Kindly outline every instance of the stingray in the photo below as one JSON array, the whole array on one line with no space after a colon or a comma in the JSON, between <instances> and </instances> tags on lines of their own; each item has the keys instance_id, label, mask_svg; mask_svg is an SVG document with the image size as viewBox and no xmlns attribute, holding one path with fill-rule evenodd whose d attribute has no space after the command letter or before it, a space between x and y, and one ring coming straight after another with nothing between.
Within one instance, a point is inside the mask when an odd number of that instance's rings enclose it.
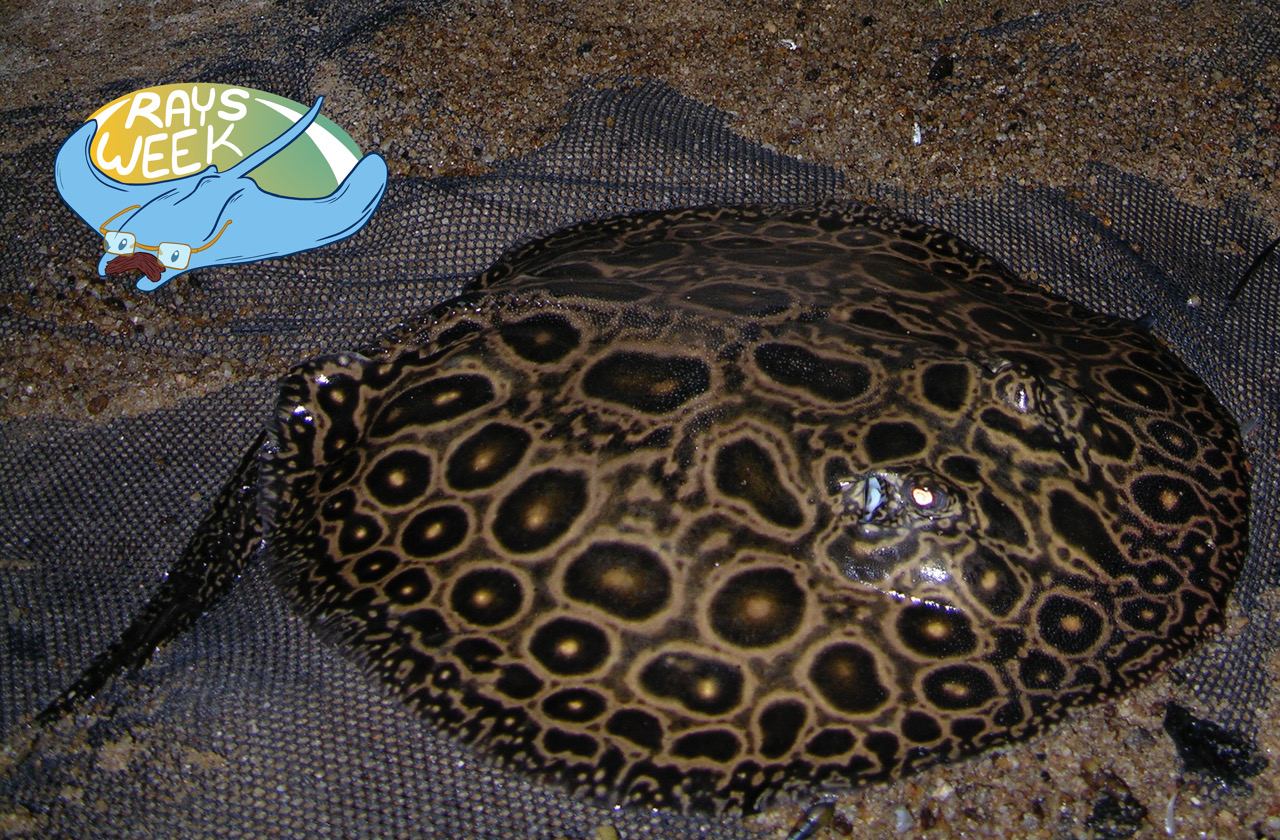
<instances>
[{"instance_id":1,"label":"stingray","mask_svg":"<svg viewBox=\"0 0 1280 840\"><path fill-rule=\"evenodd\" d=\"M159 590L120 639L38 717L46 726L196 620L256 557L267 564L289 604L422 716L493 761L596 801L698 812L742 811L908 773L1028 737L1080 707L1146 682L1214 628L1247 552L1248 478L1238 426L1207 387L1139 325L1088 310L1024 281L956 236L870 206L832 202L813 206L714 207L645 213L578 225L512 251L454 298L411 319L374 348L307 360L281 380L274 422L244 459Z\"/></svg>"}]
</instances>

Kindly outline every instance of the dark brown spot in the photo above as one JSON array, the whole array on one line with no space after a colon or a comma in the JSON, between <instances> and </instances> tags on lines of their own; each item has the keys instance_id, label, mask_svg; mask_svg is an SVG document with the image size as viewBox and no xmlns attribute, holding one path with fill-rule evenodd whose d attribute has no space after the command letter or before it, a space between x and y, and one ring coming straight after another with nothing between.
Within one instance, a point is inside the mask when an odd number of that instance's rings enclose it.
<instances>
[{"instance_id":1,"label":"dark brown spot","mask_svg":"<svg viewBox=\"0 0 1280 840\"><path fill-rule=\"evenodd\" d=\"M1149 593L1162 595L1171 593L1182 587L1183 577L1172 565L1162 560L1155 560L1145 564L1136 571L1136 575L1143 588Z\"/></svg>"},{"instance_id":2,"label":"dark brown spot","mask_svg":"<svg viewBox=\"0 0 1280 840\"><path fill-rule=\"evenodd\" d=\"M1060 338L1063 348L1077 356L1108 357L1113 354L1114 348L1110 343L1102 340L1080 336L1067 335Z\"/></svg>"},{"instance_id":3,"label":"dark brown spot","mask_svg":"<svg viewBox=\"0 0 1280 840\"><path fill-rule=\"evenodd\" d=\"M825 699L836 708L852 714L867 714L882 706L889 699L889 692L881 683L875 664L875 655L858 645L846 642L832 644L823 649L815 659L809 670L809 678Z\"/></svg>"},{"instance_id":4,"label":"dark brown spot","mask_svg":"<svg viewBox=\"0 0 1280 840\"><path fill-rule=\"evenodd\" d=\"M445 470L445 476L450 486L463 491L475 490L490 487L508 474L519 464L531 442L531 437L527 431L518 427L500 423L489 423L461 443L449 458Z\"/></svg>"},{"instance_id":5,"label":"dark brown spot","mask_svg":"<svg viewBox=\"0 0 1280 840\"><path fill-rule=\"evenodd\" d=\"M657 751L662 746L663 728L659 719L650 713L634 709L622 709L611 715L606 724L606 731L629 741L651 751Z\"/></svg>"},{"instance_id":6,"label":"dark brown spot","mask_svg":"<svg viewBox=\"0 0 1280 840\"><path fill-rule=\"evenodd\" d=\"M798 528L803 524L804 518L798 503L783 487L775 463L768 452L753 440L743 439L726 445L716 454L715 475L717 487L727 495L745 500L762 516L770 522L785 528Z\"/></svg>"},{"instance_id":7,"label":"dark brown spot","mask_svg":"<svg viewBox=\"0 0 1280 840\"><path fill-rule=\"evenodd\" d=\"M900 744L898 737L890 731L871 731L866 734L863 743L867 750L874 754L879 761L879 776L886 777L890 775L898 764L898 755ZM860 757L855 756L855 760Z\"/></svg>"},{"instance_id":8,"label":"dark brown spot","mask_svg":"<svg viewBox=\"0 0 1280 840\"><path fill-rule=\"evenodd\" d=\"M1121 554L1096 511L1082 502L1071 492L1064 490L1055 490L1050 493L1050 520L1056 532L1070 545L1082 551L1108 574L1114 577L1121 577L1129 571L1130 565Z\"/></svg>"},{"instance_id":9,"label":"dark brown spot","mask_svg":"<svg viewBox=\"0 0 1280 840\"><path fill-rule=\"evenodd\" d=\"M682 244L655 237L647 241L641 241L640 237L634 236L627 238L627 248L606 252L598 257L602 262L630 269L639 266L660 266L685 256L686 252Z\"/></svg>"},{"instance_id":10,"label":"dark brown spot","mask_svg":"<svg viewBox=\"0 0 1280 840\"><path fill-rule=\"evenodd\" d=\"M849 227L845 222L831 224L831 230L836 233L835 239L840 244L851 249L866 249L883 245L887 236L880 231L861 225ZM861 20L864 26L870 25L871 20L869 15Z\"/></svg>"},{"instance_id":11,"label":"dark brown spot","mask_svg":"<svg viewBox=\"0 0 1280 840\"><path fill-rule=\"evenodd\" d=\"M1058 651L1071 655L1082 654L1091 649L1101 637L1104 624L1103 616L1090 605L1077 599L1055 594L1044 599L1037 612L1037 622L1041 637Z\"/></svg>"},{"instance_id":12,"label":"dark brown spot","mask_svg":"<svg viewBox=\"0 0 1280 840\"><path fill-rule=\"evenodd\" d=\"M400 563L400 557L393 552L386 550L377 550L357 559L352 567L353 572L359 582L363 584L375 583L383 579L398 567Z\"/></svg>"},{"instance_id":13,"label":"dark brown spot","mask_svg":"<svg viewBox=\"0 0 1280 840\"><path fill-rule=\"evenodd\" d=\"M936 669L928 674L923 681L924 692L929 702L941 709L951 710L973 709L984 705L997 695L996 687L990 676L983 669L970 665L949 665Z\"/></svg>"},{"instance_id":14,"label":"dark brown spot","mask_svg":"<svg viewBox=\"0 0 1280 840\"><path fill-rule=\"evenodd\" d=\"M344 489L325 500L320 509L320 516L325 520L331 522L343 521L348 518L355 509L356 499L354 491L350 489Z\"/></svg>"},{"instance_id":15,"label":"dark brown spot","mask_svg":"<svg viewBox=\"0 0 1280 840\"><path fill-rule=\"evenodd\" d=\"M830 758L842 755L849 752L853 747L855 742L853 736L847 729L837 728L828 728L817 733L805 744L805 751L818 758Z\"/></svg>"},{"instance_id":16,"label":"dark brown spot","mask_svg":"<svg viewBox=\"0 0 1280 840\"><path fill-rule=\"evenodd\" d=\"M359 554L372 547L381 540L383 533L382 525L378 519L365 515L353 515L345 521L339 533L338 540L338 548L343 555L348 556Z\"/></svg>"},{"instance_id":17,"label":"dark brown spot","mask_svg":"<svg viewBox=\"0 0 1280 840\"><path fill-rule=\"evenodd\" d=\"M493 386L487 377L473 374L459 374L447 376L433 377L426 382L410 388L392 399L379 413L368 430L372 437L390 437L412 426L426 426L458 418L492 401L495 396Z\"/></svg>"},{"instance_id":18,"label":"dark brown spot","mask_svg":"<svg viewBox=\"0 0 1280 840\"><path fill-rule=\"evenodd\" d=\"M972 744L979 735L986 731L988 724L984 719L975 717L962 717L952 721L950 727L952 734L959 740L964 743Z\"/></svg>"},{"instance_id":19,"label":"dark brown spot","mask_svg":"<svg viewBox=\"0 0 1280 840\"><path fill-rule=\"evenodd\" d=\"M923 271L932 268L931 255L928 251L916 244L902 238L889 241L888 245L891 250L909 259L913 269ZM917 241L924 241L922 237Z\"/></svg>"},{"instance_id":20,"label":"dark brown spot","mask_svg":"<svg viewBox=\"0 0 1280 840\"><path fill-rule=\"evenodd\" d=\"M691 711L707 715L721 715L733 710L741 702L744 679L739 668L707 657L685 652L672 652L659 655L643 667L640 676L641 684L655 696L675 699Z\"/></svg>"},{"instance_id":21,"label":"dark brown spot","mask_svg":"<svg viewBox=\"0 0 1280 840\"><path fill-rule=\"evenodd\" d=\"M1094 454L1105 455L1121 461L1128 461L1132 459L1135 446L1134 437L1120 425L1104 418L1101 414L1092 408L1088 408L1083 414L1081 427Z\"/></svg>"},{"instance_id":22,"label":"dark brown spot","mask_svg":"<svg viewBox=\"0 0 1280 840\"><path fill-rule=\"evenodd\" d=\"M370 470L365 482L370 495L385 506L399 507L417 500L431 483L432 460L427 454L406 448L388 453L378 460Z\"/></svg>"},{"instance_id":23,"label":"dark brown spot","mask_svg":"<svg viewBox=\"0 0 1280 840\"><path fill-rule=\"evenodd\" d=\"M918 454L925 448L927 441L925 434L914 424L907 422L880 422L871 425L864 438L864 446L868 456L872 462L879 463L891 462Z\"/></svg>"},{"instance_id":24,"label":"dark brown spot","mask_svg":"<svg viewBox=\"0 0 1280 840\"><path fill-rule=\"evenodd\" d=\"M969 318L984 331L998 339L1032 344L1039 343L1041 336L1036 329L1021 319L1005 311L987 306L975 306L969 309Z\"/></svg>"},{"instance_id":25,"label":"dark brown spot","mask_svg":"<svg viewBox=\"0 0 1280 840\"><path fill-rule=\"evenodd\" d=\"M502 500L493 523L493 534L502 546L512 552L523 553L538 551L550 545L563 535L583 512L588 500L587 480L580 473L549 469L530 476Z\"/></svg>"},{"instance_id":26,"label":"dark brown spot","mask_svg":"<svg viewBox=\"0 0 1280 840\"><path fill-rule=\"evenodd\" d=\"M393 603L404 606L412 606L423 602L432 590L432 584L429 576L425 570L419 567L411 567L402 571L387 581L383 588L384 595Z\"/></svg>"},{"instance_id":27,"label":"dark brown spot","mask_svg":"<svg viewBox=\"0 0 1280 840\"><path fill-rule=\"evenodd\" d=\"M1004 558L985 546L979 546L976 551L965 558L962 568L962 577L971 594L995 616L1006 617L1023 597L1023 587L1010 565Z\"/></svg>"},{"instance_id":28,"label":"dark brown spot","mask_svg":"<svg viewBox=\"0 0 1280 840\"><path fill-rule=\"evenodd\" d=\"M990 540L1008 545L1025 546L1028 541L1028 535L1020 519L1004 501L985 487L978 495L978 501L986 520L985 534Z\"/></svg>"},{"instance_id":29,"label":"dark brown spot","mask_svg":"<svg viewBox=\"0 0 1280 840\"><path fill-rule=\"evenodd\" d=\"M783 289L727 282L700 284L690 290L690 298L693 303L720 311L755 318L776 314L790 308L792 297Z\"/></svg>"},{"instance_id":30,"label":"dark brown spot","mask_svg":"<svg viewBox=\"0 0 1280 840\"><path fill-rule=\"evenodd\" d=\"M524 666L517 664L508 664L502 668L502 673L496 684L496 688L506 696L519 700L526 700L536 696L542 689L545 683Z\"/></svg>"},{"instance_id":31,"label":"dark brown spot","mask_svg":"<svg viewBox=\"0 0 1280 840\"><path fill-rule=\"evenodd\" d=\"M1131 491L1140 508L1152 519L1163 524L1184 524L1205 513L1205 509L1197 493L1190 483L1178 477L1166 475L1142 475L1131 483Z\"/></svg>"},{"instance_id":32,"label":"dark brown spot","mask_svg":"<svg viewBox=\"0 0 1280 840\"><path fill-rule=\"evenodd\" d=\"M598 747L596 739L590 735L578 733L568 733L556 728L552 728L545 731L542 737L544 749L551 754L571 754L586 758L594 756Z\"/></svg>"},{"instance_id":33,"label":"dark brown spot","mask_svg":"<svg viewBox=\"0 0 1280 840\"><path fill-rule=\"evenodd\" d=\"M532 316L511 324L504 325L498 330L504 342L523 358L534 363L545 364L557 361L579 345L580 333L563 315L545 313Z\"/></svg>"},{"instance_id":34,"label":"dark brown spot","mask_svg":"<svg viewBox=\"0 0 1280 840\"><path fill-rule=\"evenodd\" d=\"M944 473L958 483L976 483L980 481L982 476L982 471L978 461L970 456L954 455L946 458L942 463Z\"/></svg>"},{"instance_id":35,"label":"dark brown spot","mask_svg":"<svg viewBox=\"0 0 1280 840\"><path fill-rule=\"evenodd\" d=\"M453 586L450 602L453 611L466 621L474 625L489 627L504 623L518 614L522 606L524 597L523 588L514 574L499 568L482 568L472 570L461 576Z\"/></svg>"},{"instance_id":36,"label":"dark brown spot","mask_svg":"<svg viewBox=\"0 0 1280 840\"><path fill-rule=\"evenodd\" d=\"M623 543L610 542L592 545L572 562L566 570L564 582L566 593L576 600L592 604L610 613L631 621L639 621L649 618L666 605L670 596L671 577L660 558L648 549Z\"/></svg>"},{"instance_id":37,"label":"dark brown spot","mask_svg":"<svg viewBox=\"0 0 1280 840\"><path fill-rule=\"evenodd\" d=\"M1163 603L1151 599L1139 597L1123 602L1120 613L1121 620L1135 629L1146 632L1158 631L1167 619L1168 615L1168 607Z\"/></svg>"},{"instance_id":38,"label":"dark brown spot","mask_svg":"<svg viewBox=\"0 0 1280 840\"><path fill-rule=\"evenodd\" d=\"M556 618L539 627L529 644L529 649L535 658L554 674L572 676L585 674L595 670L609 657L610 646L605 633L593 624L569 618Z\"/></svg>"},{"instance_id":39,"label":"dark brown spot","mask_svg":"<svg viewBox=\"0 0 1280 840\"><path fill-rule=\"evenodd\" d=\"M1018 676L1021 683L1030 691L1056 691L1062 684L1066 676L1066 668L1060 660L1042 652L1032 650L1019 664Z\"/></svg>"},{"instance_id":40,"label":"dark brown spot","mask_svg":"<svg viewBox=\"0 0 1280 840\"><path fill-rule=\"evenodd\" d=\"M584 376L583 387L588 396L624 405L647 414L662 414L673 410L689 400L705 392L710 386L710 368L700 359L677 356L660 356L639 352L628 351L615 353L595 363Z\"/></svg>"},{"instance_id":41,"label":"dark brown spot","mask_svg":"<svg viewBox=\"0 0 1280 840\"><path fill-rule=\"evenodd\" d=\"M806 604L805 594L789 571L779 568L764 568L740 572L729 579L716 593L711 602L710 621L716 633L731 644L747 648L769 646L792 636L802 620Z\"/></svg>"},{"instance_id":42,"label":"dark brown spot","mask_svg":"<svg viewBox=\"0 0 1280 840\"><path fill-rule=\"evenodd\" d=\"M934 741L942 736L941 727L935 718L923 712L917 711L912 711L904 715L901 725L902 733L907 739L916 743L926 743Z\"/></svg>"},{"instance_id":43,"label":"dark brown spot","mask_svg":"<svg viewBox=\"0 0 1280 840\"><path fill-rule=\"evenodd\" d=\"M672 746L671 753L678 757L691 759L706 758L721 763L729 762L741 751L741 745L736 735L728 730L718 729L688 733L676 739Z\"/></svg>"},{"instance_id":44,"label":"dark brown spot","mask_svg":"<svg viewBox=\"0 0 1280 840\"><path fill-rule=\"evenodd\" d=\"M758 346L753 353L756 364L771 379L786 386L803 388L821 399L831 402L845 402L863 395L870 386L871 376L868 368L859 363L827 358L800 347L788 344L771 343Z\"/></svg>"},{"instance_id":45,"label":"dark brown spot","mask_svg":"<svg viewBox=\"0 0 1280 840\"><path fill-rule=\"evenodd\" d=\"M452 635L447 624L436 610L427 608L413 610L396 618L398 630L416 635L422 647L436 647L445 643Z\"/></svg>"},{"instance_id":46,"label":"dark brown spot","mask_svg":"<svg viewBox=\"0 0 1280 840\"><path fill-rule=\"evenodd\" d=\"M542 704L542 709L548 716L558 720L576 723L585 723L595 719L606 711L608 704L602 695L592 690L581 688L568 688L556 692L545 699Z\"/></svg>"},{"instance_id":47,"label":"dark brown spot","mask_svg":"<svg viewBox=\"0 0 1280 840\"><path fill-rule=\"evenodd\" d=\"M354 450L348 450L339 455L334 455L321 469L317 489L321 494L326 494L346 485L355 477L362 467L363 461L359 452Z\"/></svg>"},{"instance_id":48,"label":"dark brown spot","mask_svg":"<svg viewBox=\"0 0 1280 840\"><path fill-rule=\"evenodd\" d=\"M400 537L400 544L404 552L413 557L424 559L437 558L457 548L466 538L469 528L469 518L462 508L451 505L442 505L427 509L415 515L404 527Z\"/></svg>"},{"instance_id":49,"label":"dark brown spot","mask_svg":"<svg viewBox=\"0 0 1280 840\"><path fill-rule=\"evenodd\" d=\"M927 367L921 376L923 394L930 403L949 412L958 412L966 405L971 387L969 366L958 363L935 363Z\"/></svg>"},{"instance_id":50,"label":"dark brown spot","mask_svg":"<svg viewBox=\"0 0 1280 840\"><path fill-rule=\"evenodd\" d=\"M905 336L910 335L910 331L890 315L874 309L854 309L849 316L849 323L860 331L868 330L892 336Z\"/></svg>"},{"instance_id":51,"label":"dark brown spot","mask_svg":"<svg viewBox=\"0 0 1280 840\"><path fill-rule=\"evenodd\" d=\"M922 261L928 258L927 251L899 240L893 240L888 243L889 247L900 252L909 249L913 252L904 259L888 255L872 253L861 257L859 261L864 271L870 276L902 291L917 293L928 293L944 291L947 287L945 281L933 275Z\"/></svg>"},{"instance_id":52,"label":"dark brown spot","mask_svg":"<svg viewBox=\"0 0 1280 840\"><path fill-rule=\"evenodd\" d=\"M1131 403L1156 412L1168 411L1170 404L1168 395L1164 388L1153 379L1140 372L1127 368L1113 368L1105 374L1106 381L1120 396Z\"/></svg>"},{"instance_id":53,"label":"dark brown spot","mask_svg":"<svg viewBox=\"0 0 1280 840\"><path fill-rule=\"evenodd\" d=\"M781 700L769 704L759 713L758 722L761 737L760 754L769 759L776 759L788 753L795 745L797 739L807 720L808 715L806 705L796 700Z\"/></svg>"},{"instance_id":54,"label":"dark brown spot","mask_svg":"<svg viewBox=\"0 0 1280 840\"><path fill-rule=\"evenodd\" d=\"M1149 433L1167 452L1177 458L1187 461L1195 457L1198 452L1198 446L1195 438L1188 430L1173 422L1166 420L1154 420L1146 426Z\"/></svg>"},{"instance_id":55,"label":"dark brown spot","mask_svg":"<svg viewBox=\"0 0 1280 840\"><path fill-rule=\"evenodd\" d=\"M353 422L354 412L359 403L360 382L354 377L345 373L332 373L323 378L311 379L310 384L315 388L315 401L329 422L332 437L334 427L342 427L342 437L355 437L355 431Z\"/></svg>"},{"instance_id":56,"label":"dark brown spot","mask_svg":"<svg viewBox=\"0 0 1280 840\"><path fill-rule=\"evenodd\" d=\"M470 672L478 674L490 673L496 669L495 663L503 654L502 648L490 640L482 638L466 638L456 642L453 647L453 652Z\"/></svg>"},{"instance_id":57,"label":"dark brown spot","mask_svg":"<svg viewBox=\"0 0 1280 840\"><path fill-rule=\"evenodd\" d=\"M938 659L965 655L973 652L977 645L977 639L966 616L957 610L925 602L907 605L900 613L896 624L898 634L906 646L916 653Z\"/></svg>"}]
</instances>

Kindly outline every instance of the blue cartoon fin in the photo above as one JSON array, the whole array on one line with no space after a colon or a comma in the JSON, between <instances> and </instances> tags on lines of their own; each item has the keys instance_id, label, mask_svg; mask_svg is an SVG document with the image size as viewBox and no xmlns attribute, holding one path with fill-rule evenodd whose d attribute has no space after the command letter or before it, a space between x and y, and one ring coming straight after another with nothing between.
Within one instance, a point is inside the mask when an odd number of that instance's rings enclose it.
<instances>
[{"instance_id":1,"label":"blue cartoon fin","mask_svg":"<svg viewBox=\"0 0 1280 840\"><path fill-rule=\"evenodd\" d=\"M388 173L385 161L375 153L363 157L337 188L327 196L308 199L279 196L262 190L250 179L242 177L218 213L216 222L204 231L212 237L229 220L215 246L199 256L207 258L197 261L194 256L188 271L201 266L250 262L293 254L346 238L361 229L376 209L387 186ZM135 285L142 291L151 291L184 272L178 271L154 281L142 276ZM214 217L214 209L210 208L209 217Z\"/></svg>"},{"instance_id":2,"label":"blue cartoon fin","mask_svg":"<svg viewBox=\"0 0 1280 840\"><path fill-rule=\"evenodd\" d=\"M132 184L115 181L92 164L92 143L98 128L97 120L89 120L80 126L60 147L55 160L55 179L58 192L68 206L87 224L96 231L108 219L127 207L146 204L174 190L173 182L161 182L146 184Z\"/></svg>"},{"instance_id":3,"label":"blue cartoon fin","mask_svg":"<svg viewBox=\"0 0 1280 840\"><path fill-rule=\"evenodd\" d=\"M280 152L303 134L319 114L324 97L319 95L311 108L288 129L276 138L250 154L241 161L221 174L225 177L243 178L247 176L255 169Z\"/></svg>"}]
</instances>

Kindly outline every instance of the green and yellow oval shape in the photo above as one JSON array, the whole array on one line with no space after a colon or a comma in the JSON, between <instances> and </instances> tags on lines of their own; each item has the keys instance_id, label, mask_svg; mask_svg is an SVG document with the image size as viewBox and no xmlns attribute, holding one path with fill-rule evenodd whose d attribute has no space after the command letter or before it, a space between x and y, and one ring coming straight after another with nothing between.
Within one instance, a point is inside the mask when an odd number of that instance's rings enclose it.
<instances>
[{"instance_id":1,"label":"green and yellow oval shape","mask_svg":"<svg viewBox=\"0 0 1280 840\"><path fill-rule=\"evenodd\" d=\"M241 86L206 83L183 83L144 88L110 102L90 116L99 124L91 145L91 159L97 168L116 181L135 184L159 182L189 176L212 165L224 172L284 132L307 112L308 107L274 94ZM249 174L261 189L278 195L313 199L332 193L361 158L360 149L345 132L325 116L318 116L302 136Z\"/></svg>"}]
</instances>

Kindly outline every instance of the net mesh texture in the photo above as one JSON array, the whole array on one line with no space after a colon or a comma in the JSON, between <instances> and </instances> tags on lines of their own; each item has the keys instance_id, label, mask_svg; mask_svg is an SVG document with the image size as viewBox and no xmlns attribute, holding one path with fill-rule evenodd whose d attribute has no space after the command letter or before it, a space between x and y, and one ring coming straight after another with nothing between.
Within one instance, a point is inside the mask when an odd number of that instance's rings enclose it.
<instances>
[{"instance_id":1,"label":"net mesh texture","mask_svg":"<svg viewBox=\"0 0 1280 840\"><path fill-rule=\"evenodd\" d=\"M549 145L472 177L392 178L380 209L359 236L306 254L191 274L152 296L172 316L150 330L114 336L15 305L56 264L68 296L85 293L74 281L91 274L97 242L56 195L52 161L60 141L97 105L138 87L172 81L231 81L310 102L316 68L336 64L347 78L362 80L360 48L404 8L360 9L328 11L322 36L284 62L273 52L306 16L299 8L173 48L207 56L174 68L170 79L113 78L47 107L6 109L0 117L9 132L43 126L42 138L13 154L0 177L5 248L0 254L0 288L10 302L0 314L0 340L15 347L51 334L72 345L183 362L213 355L250 374L168 405L112 420L4 417L0 429L0 730L8 733L62 690L143 604L272 410L274 377L258 373L321 353L367 346L408 313L449 297L507 248L570 223L645 208L756 202L804 202L854 192L961 235L1028 278L1095 309L1141 319L1201 376L1242 424L1253 468L1252 553L1232 599L1230 630L1177 665L1168 691L1227 729L1255 737L1274 718L1273 661L1280 643L1277 607L1277 316L1280 312L1280 258L1263 266L1235 304L1225 294L1273 234L1245 205L1206 210L1181 203L1160 185L1099 164L1068 189L1015 184L978 196L926 194L849 181L835 169L781 155L732 132L728 116L660 83L636 79L600 80L574 97L566 125ZM44 837L583 837L608 822L626 839L779 837L779 823L599 809L486 764L469 750L435 734L291 614L260 565L254 565L227 598L132 677L114 680L86 710L42 739L37 750L0 780L0 834ZM1239 32L1263 56L1280 44L1274 21ZM90 288L100 296L137 294L116 277ZM992 820L992 836L1019 836L1013 816Z\"/></svg>"}]
</instances>

